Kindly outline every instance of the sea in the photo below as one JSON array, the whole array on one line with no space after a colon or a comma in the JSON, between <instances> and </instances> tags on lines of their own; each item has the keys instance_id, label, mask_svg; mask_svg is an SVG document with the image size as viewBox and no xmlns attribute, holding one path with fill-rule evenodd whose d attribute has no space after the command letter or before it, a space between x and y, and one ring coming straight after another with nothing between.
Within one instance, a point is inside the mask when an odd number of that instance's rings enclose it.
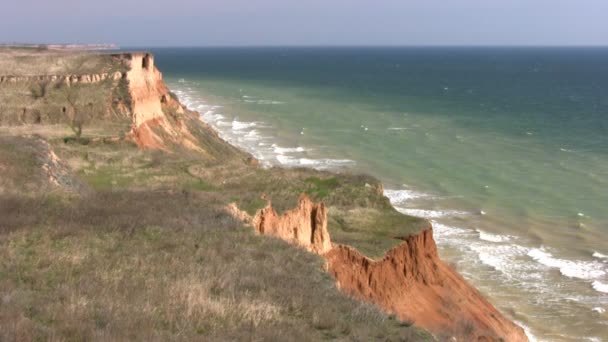
<instances>
[{"instance_id":1,"label":"sea","mask_svg":"<svg viewBox=\"0 0 608 342\"><path fill-rule=\"evenodd\" d=\"M510 47L229 47L223 48L150 48L168 85L190 109L195 110L228 141L250 152L266 166L305 167L370 174L382 180L394 208L406 214L430 219L441 255L508 317L523 327L532 341L608 341L608 48Z\"/></svg>"}]
</instances>

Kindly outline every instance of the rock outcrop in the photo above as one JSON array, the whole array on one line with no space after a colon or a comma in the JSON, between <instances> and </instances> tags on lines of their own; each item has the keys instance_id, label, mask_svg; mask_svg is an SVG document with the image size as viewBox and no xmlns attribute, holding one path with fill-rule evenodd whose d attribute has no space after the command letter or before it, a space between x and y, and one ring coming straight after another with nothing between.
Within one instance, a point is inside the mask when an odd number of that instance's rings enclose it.
<instances>
[{"instance_id":1,"label":"rock outcrop","mask_svg":"<svg viewBox=\"0 0 608 342\"><path fill-rule=\"evenodd\" d=\"M153 56L147 53L131 53L125 55L129 65L129 69L126 73L126 79L128 83L128 87L131 100L131 108L134 126L138 127L147 121L166 117L162 107L161 100L163 97L170 97L169 92L162 79L162 75L158 69L154 66L154 60Z\"/></svg>"},{"instance_id":2,"label":"rock outcrop","mask_svg":"<svg viewBox=\"0 0 608 342\"><path fill-rule=\"evenodd\" d=\"M128 87L132 117L132 129L129 136L140 148L168 150L168 145L173 144L207 155L207 151L202 148L185 123L184 116L186 110L169 91L162 78L162 74L154 65L154 57L148 53L128 53L120 58L127 59L128 70L125 75ZM192 115L198 118L198 113L191 112Z\"/></svg>"},{"instance_id":3,"label":"rock outcrop","mask_svg":"<svg viewBox=\"0 0 608 342\"><path fill-rule=\"evenodd\" d=\"M298 206L294 209L286 212L282 215L278 215L269 201L266 207L258 211L252 221L252 225L258 233L277 237L295 244L317 254L323 254L329 251L332 247L329 234L327 228L327 209L323 203L314 203L308 196L303 194L299 197Z\"/></svg>"},{"instance_id":4,"label":"rock outcrop","mask_svg":"<svg viewBox=\"0 0 608 342\"><path fill-rule=\"evenodd\" d=\"M431 332L440 338L461 341L528 341L524 331L505 317L462 277L439 258L431 225L419 233L404 238L402 243L388 251L381 260L372 260L350 246L331 243L327 227L327 210L323 203L314 203L307 195L302 195L296 208L278 216L270 204L258 211L253 220L233 206L229 211L233 216L251 224L258 233L277 237L302 247L325 258L328 272L334 276L340 289L356 298L374 303L405 321L409 321Z\"/></svg>"},{"instance_id":5,"label":"rock outcrop","mask_svg":"<svg viewBox=\"0 0 608 342\"><path fill-rule=\"evenodd\" d=\"M344 291L358 298L376 303L384 309L397 315L400 319L410 321L436 334L451 336L463 341L475 340L494 341L502 339L506 341L528 341L524 331L501 314L475 289L450 267L440 260L432 234L431 226L418 234L404 238L402 243L392 249L380 260L371 260L350 246L338 245L324 256L328 263L329 272L336 278L338 286Z\"/></svg>"}]
</instances>

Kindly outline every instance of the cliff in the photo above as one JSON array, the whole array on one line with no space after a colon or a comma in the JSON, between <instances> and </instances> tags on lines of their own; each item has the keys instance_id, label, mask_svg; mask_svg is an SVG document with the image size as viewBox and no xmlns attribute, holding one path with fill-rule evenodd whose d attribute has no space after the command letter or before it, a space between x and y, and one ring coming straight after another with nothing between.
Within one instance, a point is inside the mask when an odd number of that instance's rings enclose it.
<instances>
[{"instance_id":1,"label":"cliff","mask_svg":"<svg viewBox=\"0 0 608 342\"><path fill-rule=\"evenodd\" d=\"M282 215L278 215L269 201L267 206L259 211L253 219L252 225L259 234L274 236L283 239L300 246L314 253L321 254L328 252L331 248L331 243L329 234L327 228L327 209L323 203L314 203L307 195L302 195L298 202L298 206L294 209L286 212Z\"/></svg>"},{"instance_id":2,"label":"cliff","mask_svg":"<svg viewBox=\"0 0 608 342\"><path fill-rule=\"evenodd\" d=\"M132 181L134 189L148 189L154 187L168 187L187 198L192 188L203 189L207 200L220 202L224 205L236 198L254 203L262 188L281 196L287 193L298 193L307 188L313 193L336 193L332 208L340 207L341 223L346 229L372 230L384 218L383 226L393 229L408 218L400 214L376 210L372 217L369 210L373 205L383 209L388 201L382 197L381 186L370 186L367 178L329 175L308 171L262 170L248 163L250 156L222 140L215 131L200 120L199 114L185 108L167 88L151 54L137 53L71 55L67 56L27 56L27 62L17 65L8 59L0 60L0 126L48 126L52 124L73 124L69 108L85 116L85 129L111 125L102 133L112 135L108 141L130 140L142 150L159 149L167 152L160 161L141 151L141 160L133 164L133 151L125 149L123 162L116 162L120 157L116 150L124 147L118 143L107 149L93 146L72 146L60 142L56 147L80 170L68 173L50 148L50 162L41 162L45 177L52 183L60 183L76 174L91 181L92 187L107 190ZM334 277L339 288L354 297L374 303L405 321L411 321L439 336L454 337L461 340L494 340L523 341L527 340L522 330L503 316L459 275L439 259L430 225L420 232L403 238L379 260L372 260L350 246L333 243L328 230L328 208L323 202L314 202L307 196L301 196L293 209L278 215L270 201L252 217L232 205L229 210L233 216L252 225L256 232L285 240L325 259L327 271ZM366 217L370 225L361 227L347 219L356 215ZM133 169L121 165L136 165L141 173L133 176ZM174 151L194 152L181 159ZM122 179L113 178L122 172ZM82 155L84 160L72 161Z\"/></svg>"},{"instance_id":3,"label":"cliff","mask_svg":"<svg viewBox=\"0 0 608 342\"><path fill-rule=\"evenodd\" d=\"M464 341L476 340L483 341L528 341L524 331L505 317L496 309L475 289L439 258L430 223L427 228L420 233L402 238L403 242L388 251L381 260L373 260L365 256L350 246L338 244L331 244L327 224L327 211L323 203L314 203L307 195L301 195L297 208L278 215L272 208L270 204L259 211L250 222L258 233L277 237L300 246L323 257L327 263L327 271L334 276L340 289L362 300L373 302L387 311L396 314L401 320L411 322L441 337L453 338Z\"/></svg>"},{"instance_id":4,"label":"cliff","mask_svg":"<svg viewBox=\"0 0 608 342\"><path fill-rule=\"evenodd\" d=\"M160 149L168 152L183 149L195 152L211 159L218 160L233 156L244 157L244 153L222 141L214 130L200 121L198 113L186 109L168 89L163 81L162 74L154 65L154 56L145 52L111 53L104 54L84 53L65 53L50 51L33 54L27 51L0 51L0 91L2 95L0 106L0 126L44 125L57 124L73 125L77 118L86 134L87 129L111 126L115 138L121 137L133 142L143 149Z\"/></svg>"}]
</instances>

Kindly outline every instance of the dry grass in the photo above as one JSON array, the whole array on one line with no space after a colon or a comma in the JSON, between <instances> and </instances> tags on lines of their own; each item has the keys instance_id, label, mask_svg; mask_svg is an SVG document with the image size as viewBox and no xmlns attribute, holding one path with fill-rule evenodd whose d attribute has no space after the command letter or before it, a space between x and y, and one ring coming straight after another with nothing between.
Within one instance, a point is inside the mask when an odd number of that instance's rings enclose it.
<instances>
[{"instance_id":1,"label":"dry grass","mask_svg":"<svg viewBox=\"0 0 608 342\"><path fill-rule=\"evenodd\" d=\"M384 197L374 189L375 179L366 176L338 175L306 169L289 170L256 168L246 163L246 155L231 148L200 126L197 134L213 158L209 159L187 152L163 153L156 151L142 151L126 141L91 140L89 144L65 143L65 129L60 126L36 126L36 133L43 134L62 163L71 167L69 177L85 184L82 191L67 193L59 186L50 186L42 168L45 159L40 157L39 137L14 137L14 129L5 129L0 138L0 224L0 341L56 340L61 341L108 340L246 340L293 341L331 339L340 340L392 340L415 341L432 339L416 328L400 322L371 305L353 300L336 289L334 279L324 272L322 259L279 240L257 235L223 212L224 205L234 201L251 212L265 203L259 197L265 192L280 210L292 208L300 192L307 192L317 199L322 199L331 207L330 226L335 241L368 242L409 233L419 229L404 217L395 214ZM99 126L89 137L111 135L117 128ZM344 213L366 211L366 215L354 215L347 221ZM17 134L28 134L27 127L21 127ZM371 222L368 216L371 212L377 218Z\"/></svg>"},{"instance_id":2,"label":"dry grass","mask_svg":"<svg viewBox=\"0 0 608 342\"><path fill-rule=\"evenodd\" d=\"M0 197L0 217L11 219L0 222L0 340L229 340L317 340L327 338L349 340L417 340L425 338L414 327L404 327L371 305L360 303L340 293L329 276L322 269L322 259L278 240L255 235L219 209L220 199L212 193L178 192L100 192L83 199Z\"/></svg>"},{"instance_id":3,"label":"dry grass","mask_svg":"<svg viewBox=\"0 0 608 342\"><path fill-rule=\"evenodd\" d=\"M24 76L86 74L118 71L116 62L114 62L109 54L102 54L85 52L48 50L0 48L0 75Z\"/></svg>"}]
</instances>

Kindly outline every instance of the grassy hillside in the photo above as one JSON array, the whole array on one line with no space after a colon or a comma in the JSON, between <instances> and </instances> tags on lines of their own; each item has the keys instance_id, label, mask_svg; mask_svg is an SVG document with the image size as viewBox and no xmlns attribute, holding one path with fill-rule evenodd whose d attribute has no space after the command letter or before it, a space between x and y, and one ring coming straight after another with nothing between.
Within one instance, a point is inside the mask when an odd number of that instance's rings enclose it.
<instances>
[{"instance_id":1,"label":"grassy hillside","mask_svg":"<svg viewBox=\"0 0 608 342\"><path fill-rule=\"evenodd\" d=\"M329 229L333 242L349 244L376 258L401 241L394 238L418 232L427 226L426 221L398 214L382 194L380 183L372 177L301 169L260 168L250 156L221 140L216 132L198 119L198 113L183 110L178 103L162 96L163 124L151 125L149 134L162 139L161 150L141 150L129 137L133 122L128 104L129 91L122 79L106 79L93 84L27 81L0 83L0 341L177 340L242 340L295 341L328 339L366 341L371 340L416 341L433 339L427 333L368 304L357 301L340 292L319 257L279 240L258 235L225 212L230 202L251 214L266 205L265 196L279 212L293 208L301 192L326 203L329 209ZM0 49L0 75L80 74L121 71L122 64L107 55ZM74 137L70 107L83 115L82 136ZM179 139L187 135L187 145Z\"/></svg>"},{"instance_id":2,"label":"grassy hillside","mask_svg":"<svg viewBox=\"0 0 608 342\"><path fill-rule=\"evenodd\" d=\"M26 136L27 128L0 128L0 168L3 172L0 196L0 340L183 340L200 339L223 340L387 340L418 341L432 338L407 322L401 322L371 305L356 301L341 293L323 267L322 259L279 240L257 235L225 213L224 206L233 200L251 212L265 204L258 197L265 192L279 208L289 209L301 190L324 200L334 208L354 208L360 204L387 211L387 201L368 185L374 180L361 176L337 176L310 170L266 170L249 165L240 153L221 160L202 158L194 153L142 151L129 142L104 140L101 128L92 132L86 144L64 139L70 131L61 125L31 128L42 136ZM60 160L45 168L51 152ZM64 179L57 184L51 181L58 173Z\"/></svg>"},{"instance_id":3,"label":"grassy hillside","mask_svg":"<svg viewBox=\"0 0 608 342\"><path fill-rule=\"evenodd\" d=\"M0 48L0 77L21 77L20 82L0 81L0 125L37 124L53 124L70 122L73 115L69 112L73 107L86 123L109 122L129 122L127 106L129 102L126 81L122 79L113 79L110 75L116 72L125 72L128 67L117 58L109 54L71 53L44 50ZM69 84L62 77L77 77L83 75L100 75L105 74L106 79L94 83L78 82ZM51 76L60 77L53 80Z\"/></svg>"}]
</instances>

